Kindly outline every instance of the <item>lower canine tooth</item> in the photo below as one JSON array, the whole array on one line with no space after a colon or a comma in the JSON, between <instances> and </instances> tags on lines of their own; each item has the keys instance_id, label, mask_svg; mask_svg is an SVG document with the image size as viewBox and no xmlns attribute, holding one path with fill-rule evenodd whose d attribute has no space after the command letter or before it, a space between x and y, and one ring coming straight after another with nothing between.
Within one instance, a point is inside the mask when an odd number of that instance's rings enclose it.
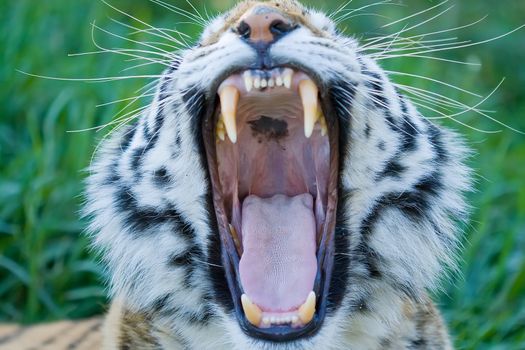
<instances>
[{"instance_id":1,"label":"lower canine tooth","mask_svg":"<svg viewBox=\"0 0 525 350\"><path fill-rule=\"evenodd\" d=\"M249 297L245 294L244 293L241 297L241 301L244 312L247 319L251 324L255 326L259 326L261 322L262 316L262 312L259 308L259 307L250 301Z\"/></svg>"},{"instance_id":2,"label":"lower canine tooth","mask_svg":"<svg viewBox=\"0 0 525 350\"><path fill-rule=\"evenodd\" d=\"M311 136L316 122L319 117L318 102L318 88L312 80L303 80L299 82L299 92L301 97L304 113L304 132L306 137L308 138Z\"/></svg>"},{"instance_id":3,"label":"lower canine tooth","mask_svg":"<svg viewBox=\"0 0 525 350\"><path fill-rule=\"evenodd\" d=\"M302 323L305 324L309 323L313 318L315 311L316 301L316 297L315 292L311 291L308 296L305 302L299 309L297 314Z\"/></svg>"}]
</instances>

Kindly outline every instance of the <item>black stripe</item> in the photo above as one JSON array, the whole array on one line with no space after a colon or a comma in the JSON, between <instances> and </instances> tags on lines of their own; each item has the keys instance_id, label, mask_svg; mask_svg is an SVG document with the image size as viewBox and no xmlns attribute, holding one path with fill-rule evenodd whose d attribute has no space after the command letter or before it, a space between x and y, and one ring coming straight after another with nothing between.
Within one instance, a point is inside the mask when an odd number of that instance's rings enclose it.
<instances>
[{"instance_id":1,"label":"black stripe","mask_svg":"<svg viewBox=\"0 0 525 350\"><path fill-rule=\"evenodd\" d=\"M200 310L192 312L182 310L179 306L170 305L169 302L173 295L169 294L166 294L155 301L152 307L154 314L164 316L170 316L171 318L175 318L183 320L191 324L196 325L202 326L207 325L214 316L213 312L210 306L208 300L202 300L203 306L203 310Z\"/></svg>"},{"instance_id":2,"label":"black stripe","mask_svg":"<svg viewBox=\"0 0 525 350\"><path fill-rule=\"evenodd\" d=\"M350 112L353 104L356 91L356 85L348 81L338 80L331 83L329 90L329 95L330 103L336 115L337 121L339 124L339 167L340 172L345 168L343 163L347 158L349 139L351 128L350 122L351 118ZM333 122L330 118L326 122Z\"/></svg>"},{"instance_id":3,"label":"black stripe","mask_svg":"<svg viewBox=\"0 0 525 350\"><path fill-rule=\"evenodd\" d=\"M390 177L399 179L403 173L407 170L407 167L399 163L399 160L397 156L396 156L389 160L382 171L376 175L376 181L378 181L382 180L386 177Z\"/></svg>"},{"instance_id":4,"label":"black stripe","mask_svg":"<svg viewBox=\"0 0 525 350\"><path fill-rule=\"evenodd\" d=\"M430 201L438 195L443 186L440 173L436 172L422 178L415 184L411 190L400 192L391 192L384 195L377 201L374 207L369 214L363 221L361 226L364 234L371 233L373 226L383 210L387 208L395 208L399 209L413 219L418 220L430 209Z\"/></svg>"},{"instance_id":5,"label":"black stripe","mask_svg":"<svg viewBox=\"0 0 525 350\"><path fill-rule=\"evenodd\" d=\"M351 301L350 303L349 310L350 308L350 313L360 312L361 313L369 312L370 310L369 306L366 299L370 298L370 294L365 296L360 298L356 300Z\"/></svg>"},{"instance_id":6,"label":"black stripe","mask_svg":"<svg viewBox=\"0 0 525 350\"><path fill-rule=\"evenodd\" d=\"M400 127L400 135L402 139L402 150L406 152L413 151L417 149L417 135L419 134L419 130L416 125L412 121L410 116L408 114L403 116Z\"/></svg>"},{"instance_id":7,"label":"black stripe","mask_svg":"<svg viewBox=\"0 0 525 350\"><path fill-rule=\"evenodd\" d=\"M134 196L130 187L125 186L120 188L115 197L114 201L117 208L124 216L124 225L137 236L143 235L145 230L162 224L169 223L173 224L176 232L191 240L196 236L193 227L182 216L179 211L174 208L163 210L159 210L152 207L140 206Z\"/></svg>"},{"instance_id":8,"label":"black stripe","mask_svg":"<svg viewBox=\"0 0 525 350\"><path fill-rule=\"evenodd\" d=\"M339 190L339 195L337 207L336 225L334 235L334 261L331 278L329 292L327 296L327 306L328 310L333 311L339 307L346 293L348 284L349 273L348 269L350 262L350 258L348 254L349 250L349 241L351 234L346 225L345 214L345 210L347 203L347 196Z\"/></svg>"},{"instance_id":9,"label":"black stripe","mask_svg":"<svg viewBox=\"0 0 525 350\"><path fill-rule=\"evenodd\" d=\"M353 276L356 277L365 277L375 279L381 278L382 274L379 268L379 254L374 250L368 246L368 236L364 236L362 242L357 245L351 252L352 260L354 263L358 263L366 269L367 275L365 276Z\"/></svg>"},{"instance_id":10,"label":"black stripe","mask_svg":"<svg viewBox=\"0 0 525 350\"><path fill-rule=\"evenodd\" d=\"M164 188L172 182L172 179L166 168L167 167L162 167L158 169L153 173L153 182L160 188Z\"/></svg>"},{"instance_id":11,"label":"black stripe","mask_svg":"<svg viewBox=\"0 0 525 350\"><path fill-rule=\"evenodd\" d=\"M204 116L205 108L207 103L205 95L203 91L198 88L194 86L189 88L182 92L182 99L185 105L185 109L187 110L190 115L190 120L192 120L191 128L191 132L193 136L193 141L199 145L200 150L200 164L205 164L205 151L202 134L202 124Z\"/></svg>"},{"instance_id":12,"label":"black stripe","mask_svg":"<svg viewBox=\"0 0 525 350\"><path fill-rule=\"evenodd\" d=\"M384 110L388 110L389 104L385 94L382 78L380 74L365 69L361 72L371 78L364 83L370 89L370 93L373 98L373 102L376 107Z\"/></svg>"},{"instance_id":13,"label":"black stripe","mask_svg":"<svg viewBox=\"0 0 525 350\"><path fill-rule=\"evenodd\" d=\"M329 292L327 296L327 306L328 310L335 310L340 306L346 292L348 281L348 267L350 260L348 254L350 233L346 226L346 221L344 215L349 195L348 193L343 193L339 185L336 218L336 222L334 234L334 262L330 284ZM329 89L329 97L331 105L334 110L339 126L339 161L338 168L340 176L344 173L345 163L348 153L348 149L351 127L350 123L351 119L350 113L356 92L356 86L353 82L341 80L337 80L332 83ZM338 183L342 182L340 177Z\"/></svg>"},{"instance_id":14,"label":"black stripe","mask_svg":"<svg viewBox=\"0 0 525 350\"><path fill-rule=\"evenodd\" d=\"M430 122L425 120L427 124L428 128L428 133L432 148L433 148L436 155L436 160L441 163L447 162L449 156L442 139L442 133L439 128Z\"/></svg>"},{"instance_id":15,"label":"black stripe","mask_svg":"<svg viewBox=\"0 0 525 350\"><path fill-rule=\"evenodd\" d=\"M139 148L134 149L132 154L131 157L131 165L130 163L131 169L132 169L136 179L140 178L140 169L142 165L144 153L146 152L145 147L137 147Z\"/></svg>"},{"instance_id":16,"label":"black stripe","mask_svg":"<svg viewBox=\"0 0 525 350\"><path fill-rule=\"evenodd\" d=\"M371 134L371 128L368 122L367 124L366 122L366 126L364 131L366 139L367 138L369 138Z\"/></svg>"},{"instance_id":17,"label":"black stripe","mask_svg":"<svg viewBox=\"0 0 525 350\"><path fill-rule=\"evenodd\" d=\"M137 127L138 124L132 124L134 125L125 126L126 130L124 130L122 134L122 138L120 144L120 148L122 152L125 152L128 148L135 134Z\"/></svg>"}]
</instances>

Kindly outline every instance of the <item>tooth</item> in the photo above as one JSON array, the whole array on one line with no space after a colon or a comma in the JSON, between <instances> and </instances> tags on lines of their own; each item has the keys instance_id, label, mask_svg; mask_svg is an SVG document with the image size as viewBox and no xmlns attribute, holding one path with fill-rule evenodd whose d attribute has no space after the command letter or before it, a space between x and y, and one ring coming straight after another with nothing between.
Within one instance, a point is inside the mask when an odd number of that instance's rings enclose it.
<instances>
[{"instance_id":1,"label":"tooth","mask_svg":"<svg viewBox=\"0 0 525 350\"><path fill-rule=\"evenodd\" d=\"M283 83L286 88L290 89L291 87L293 74L293 70L289 68L286 68L283 73Z\"/></svg>"},{"instance_id":2,"label":"tooth","mask_svg":"<svg viewBox=\"0 0 525 350\"><path fill-rule=\"evenodd\" d=\"M244 81L246 90L249 92L252 90L253 84L253 80L250 72L249 71L245 71L243 75L244 77Z\"/></svg>"},{"instance_id":3,"label":"tooth","mask_svg":"<svg viewBox=\"0 0 525 350\"><path fill-rule=\"evenodd\" d=\"M220 115L217 123L216 130L216 134L218 138L222 141L226 140L225 139L225 133L224 124L222 119L223 119L222 115Z\"/></svg>"},{"instance_id":4,"label":"tooth","mask_svg":"<svg viewBox=\"0 0 525 350\"><path fill-rule=\"evenodd\" d=\"M321 110L320 112L319 120L321 129L321 135L324 136L327 134L327 128L326 119Z\"/></svg>"},{"instance_id":5,"label":"tooth","mask_svg":"<svg viewBox=\"0 0 525 350\"><path fill-rule=\"evenodd\" d=\"M316 297L315 292L311 291L308 296L305 302L299 309L297 315L303 324L305 324L309 323L312 319L315 312L316 301Z\"/></svg>"},{"instance_id":6,"label":"tooth","mask_svg":"<svg viewBox=\"0 0 525 350\"><path fill-rule=\"evenodd\" d=\"M292 315L291 322L295 324L296 323L299 321L299 317L295 315L293 317Z\"/></svg>"},{"instance_id":7,"label":"tooth","mask_svg":"<svg viewBox=\"0 0 525 350\"><path fill-rule=\"evenodd\" d=\"M264 316L262 320L263 324L268 325L271 323L270 318L266 316L265 318Z\"/></svg>"},{"instance_id":8,"label":"tooth","mask_svg":"<svg viewBox=\"0 0 525 350\"><path fill-rule=\"evenodd\" d=\"M318 105L318 88L312 80L302 80L299 84L299 92L301 97L304 113L304 129L305 135L308 139L311 136L316 122L319 116Z\"/></svg>"},{"instance_id":9,"label":"tooth","mask_svg":"<svg viewBox=\"0 0 525 350\"><path fill-rule=\"evenodd\" d=\"M256 89L260 89L261 85L261 81L260 77L255 77L253 80L253 87Z\"/></svg>"},{"instance_id":10,"label":"tooth","mask_svg":"<svg viewBox=\"0 0 525 350\"><path fill-rule=\"evenodd\" d=\"M236 143L237 139L236 118L238 99L239 101L239 92L237 88L233 86L225 86L220 93L221 111L223 116L223 120L228 136L232 143Z\"/></svg>"},{"instance_id":11,"label":"tooth","mask_svg":"<svg viewBox=\"0 0 525 350\"><path fill-rule=\"evenodd\" d=\"M237 232L234 226L230 224L229 225L230 233L231 233L234 243L239 252L241 251L241 247L239 238L237 234ZM222 140L224 141L224 130L223 132L223 136Z\"/></svg>"},{"instance_id":12,"label":"tooth","mask_svg":"<svg viewBox=\"0 0 525 350\"><path fill-rule=\"evenodd\" d=\"M275 86L275 80L273 78L269 78L271 79L268 79L268 85L271 89L272 88Z\"/></svg>"},{"instance_id":13,"label":"tooth","mask_svg":"<svg viewBox=\"0 0 525 350\"><path fill-rule=\"evenodd\" d=\"M279 75L278 75L275 80L276 86L283 86L284 82L283 83L283 78Z\"/></svg>"},{"instance_id":14,"label":"tooth","mask_svg":"<svg viewBox=\"0 0 525 350\"><path fill-rule=\"evenodd\" d=\"M262 318L262 312L258 306L251 302L249 298L246 294L242 294L241 299L242 306L246 317L251 324L255 326L259 326L260 323Z\"/></svg>"},{"instance_id":15,"label":"tooth","mask_svg":"<svg viewBox=\"0 0 525 350\"><path fill-rule=\"evenodd\" d=\"M268 84L267 80L263 78L261 81L261 88L265 88L269 85Z\"/></svg>"},{"instance_id":16,"label":"tooth","mask_svg":"<svg viewBox=\"0 0 525 350\"><path fill-rule=\"evenodd\" d=\"M274 316L273 315L270 319L270 322L273 324L275 324L277 321L276 317Z\"/></svg>"}]
</instances>

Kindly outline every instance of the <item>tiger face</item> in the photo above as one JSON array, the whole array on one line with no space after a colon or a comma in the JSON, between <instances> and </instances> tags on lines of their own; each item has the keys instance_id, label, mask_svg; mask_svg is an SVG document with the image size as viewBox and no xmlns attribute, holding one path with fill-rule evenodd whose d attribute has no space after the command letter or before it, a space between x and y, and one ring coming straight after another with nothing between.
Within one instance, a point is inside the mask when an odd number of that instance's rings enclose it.
<instances>
[{"instance_id":1,"label":"tiger face","mask_svg":"<svg viewBox=\"0 0 525 350\"><path fill-rule=\"evenodd\" d=\"M138 122L120 131L103 145L88 181L87 209L96 246L102 248L111 277L111 290L133 310L144 312L189 348L287 349L336 348L352 338L359 347L368 337L379 346L402 320L406 299L417 304L425 299L426 290L434 287L444 268L452 264L456 243L454 223L466 214L461 192L468 189L468 169L462 164L466 150L456 136L424 119L408 99L400 94L377 64L364 53L356 39L341 35L329 18L294 1L244 1L209 24L196 46L183 52L160 79L154 101Z\"/></svg>"}]
</instances>

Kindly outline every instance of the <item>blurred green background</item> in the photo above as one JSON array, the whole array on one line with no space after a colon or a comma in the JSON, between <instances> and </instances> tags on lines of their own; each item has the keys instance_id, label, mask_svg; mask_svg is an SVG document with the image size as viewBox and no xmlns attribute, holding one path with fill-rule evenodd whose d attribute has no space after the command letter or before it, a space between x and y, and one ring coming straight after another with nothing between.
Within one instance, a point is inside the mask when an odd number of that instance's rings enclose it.
<instances>
[{"instance_id":1,"label":"blurred green background","mask_svg":"<svg viewBox=\"0 0 525 350\"><path fill-rule=\"evenodd\" d=\"M86 224L79 219L83 178L96 144L107 131L68 132L106 124L126 105L126 101L99 107L98 105L131 97L150 80L142 78L100 83L50 80L21 74L17 70L53 77L80 78L158 74L163 67L151 65L123 71L127 67L142 63L116 54L97 54L69 57L68 54L97 51L92 39L92 22L112 33L124 36L131 30L111 19L142 29L148 28L99 1L87 0L3 0L0 4L0 322L30 323L65 318L80 318L103 312L106 301L102 278L103 271L87 248L88 241L81 233ZM463 133L475 152L470 162L476 172L477 191L468 195L473 207L472 219L467 227L461 262L461 274L444 282L442 292L436 296L447 319L459 349L525 349L525 136L471 112L456 117L465 126L450 120L438 121ZM382 59L381 64L388 69L439 79L485 96L505 77L505 83L480 108L497 111L490 115L514 128L525 131L525 28L507 37L479 46L435 53L436 57L473 63L481 62L483 66L469 66L419 58ZM476 0L453 1L429 13L386 28L382 25L435 5L436 1L406 0L393 5L373 6L354 13L340 27L362 40L379 35L389 34L432 17L450 5L455 5L448 13L402 35L409 36L465 25L488 15L487 19L475 26L425 39L457 37L461 40L483 41L507 32L525 23L525 0L480 1ZM200 30L199 25L148 0L134 1L112 0L111 4L153 26L179 30L189 35L192 42ZM396 82L445 95L471 105L478 103L481 99L428 80L396 75ZM95 30L96 41L107 48L142 48L138 44ZM231 1L191 1L198 10L212 14L230 7ZM324 1L320 7L331 13L342 3L337 1ZM138 33L130 37L138 41L160 41L150 34ZM187 11L193 11L185 0L167 0ZM356 0L348 8L359 8L373 2ZM485 130L501 131L497 134L477 131L467 126ZM422 110L428 117L436 117L435 112ZM130 107L135 108L146 103L146 99ZM166 49L169 42L154 45Z\"/></svg>"}]
</instances>

